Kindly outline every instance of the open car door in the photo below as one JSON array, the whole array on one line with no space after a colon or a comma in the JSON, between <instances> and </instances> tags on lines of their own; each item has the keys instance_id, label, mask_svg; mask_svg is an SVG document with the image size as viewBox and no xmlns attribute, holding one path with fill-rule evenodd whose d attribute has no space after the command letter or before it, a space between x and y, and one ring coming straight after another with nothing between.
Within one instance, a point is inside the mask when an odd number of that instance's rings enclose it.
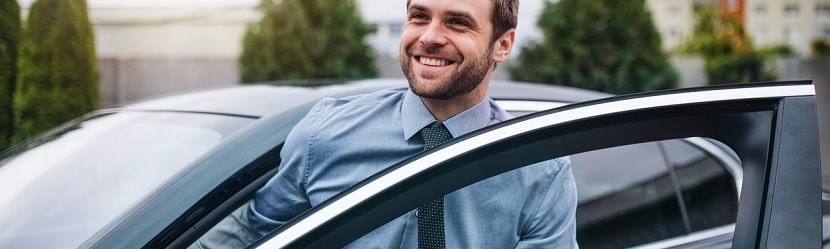
<instances>
[{"instance_id":1,"label":"open car door","mask_svg":"<svg viewBox=\"0 0 830 249\"><path fill-rule=\"evenodd\" d=\"M743 182L732 244L733 248L820 248L822 235L821 206L820 158L814 86L808 81L742 84L654 92L615 97L572 105L524 116L482 129L410 158L379 173L298 217L254 245L259 248L336 248L341 247L395 218L418 207L422 203L484 179L537 162L588 151L646 142L680 138L699 137L717 140L728 146L739 156L743 169Z\"/></svg>"}]
</instances>

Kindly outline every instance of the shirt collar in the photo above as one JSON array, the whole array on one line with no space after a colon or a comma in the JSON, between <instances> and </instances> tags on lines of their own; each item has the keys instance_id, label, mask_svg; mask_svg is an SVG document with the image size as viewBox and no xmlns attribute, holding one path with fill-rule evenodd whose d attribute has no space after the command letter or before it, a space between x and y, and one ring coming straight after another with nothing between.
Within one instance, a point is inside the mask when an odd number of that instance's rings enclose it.
<instances>
[{"instance_id":1,"label":"shirt collar","mask_svg":"<svg viewBox=\"0 0 830 249\"><path fill-rule=\"evenodd\" d=\"M484 100L467 110L448 119L443 122L454 138L461 136L472 131L489 125L492 115L492 111L489 102L489 98L485 98ZM406 93L404 97L401 111L403 124L404 138L408 140L426 126L437 121L424 104L419 96L413 93L410 88Z\"/></svg>"}]
</instances>

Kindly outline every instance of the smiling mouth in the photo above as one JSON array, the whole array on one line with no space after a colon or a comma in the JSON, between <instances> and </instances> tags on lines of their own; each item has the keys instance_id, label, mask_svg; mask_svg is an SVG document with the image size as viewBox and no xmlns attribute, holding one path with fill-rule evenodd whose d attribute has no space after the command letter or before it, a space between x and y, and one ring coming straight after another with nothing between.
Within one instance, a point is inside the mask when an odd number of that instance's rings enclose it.
<instances>
[{"instance_id":1,"label":"smiling mouth","mask_svg":"<svg viewBox=\"0 0 830 249\"><path fill-rule=\"evenodd\" d=\"M415 58L422 64L430 66L444 66L449 65L454 63L453 61L436 58L430 58L422 56L416 56Z\"/></svg>"}]
</instances>

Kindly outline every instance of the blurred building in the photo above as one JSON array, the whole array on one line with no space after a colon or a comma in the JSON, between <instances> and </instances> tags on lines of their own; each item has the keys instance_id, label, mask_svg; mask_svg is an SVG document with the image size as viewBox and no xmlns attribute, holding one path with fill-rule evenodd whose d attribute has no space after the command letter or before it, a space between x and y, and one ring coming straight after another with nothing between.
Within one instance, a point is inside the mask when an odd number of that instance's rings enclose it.
<instances>
[{"instance_id":1,"label":"blurred building","mask_svg":"<svg viewBox=\"0 0 830 249\"><path fill-rule=\"evenodd\" d=\"M681 44L684 40L691 36L695 22L694 9L695 4L710 5L714 5L714 0L705 1L697 0L646 0L647 7L651 12L655 25L662 38L662 44L665 49L669 50L674 48Z\"/></svg>"},{"instance_id":2,"label":"blurred building","mask_svg":"<svg viewBox=\"0 0 830 249\"><path fill-rule=\"evenodd\" d=\"M95 31L96 44L101 82L102 106L117 106L151 96L197 88L231 85L238 81L237 58L241 51L241 44L247 23L258 21L260 14L249 6L224 6L220 8L146 7L133 8L112 7L94 7L89 11Z\"/></svg>"},{"instance_id":3,"label":"blurred building","mask_svg":"<svg viewBox=\"0 0 830 249\"><path fill-rule=\"evenodd\" d=\"M722 13L737 17L744 25L747 32L752 38L756 47L766 47L785 44L792 46L801 56L810 56L810 43L815 39L821 39L830 40L830 0L647 0L647 4L652 12L655 24L662 36L664 48L671 49L675 47L690 36L694 23L694 16L693 9L695 4L708 5L719 8Z\"/></svg>"},{"instance_id":4,"label":"blurred building","mask_svg":"<svg viewBox=\"0 0 830 249\"><path fill-rule=\"evenodd\" d=\"M730 0L734 1L745 1L747 7L744 12L746 28L757 46L769 46L779 44L789 44L798 51L800 55L810 56L810 43L815 39L830 40L830 0Z\"/></svg>"}]
</instances>

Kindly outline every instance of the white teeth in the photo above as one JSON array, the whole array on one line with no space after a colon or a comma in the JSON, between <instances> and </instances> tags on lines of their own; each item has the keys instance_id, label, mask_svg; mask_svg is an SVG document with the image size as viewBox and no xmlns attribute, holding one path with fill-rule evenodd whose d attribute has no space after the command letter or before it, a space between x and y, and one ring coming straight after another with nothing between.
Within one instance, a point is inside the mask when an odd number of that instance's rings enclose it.
<instances>
[{"instance_id":1,"label":"white teeth","mask_svg":"<svg viewBox=\"0 0 830 249\"><path fill-rule=\"evenodd\" d=\"M420 63L427 65L434 66L442 66L450 64L450 61L446 60L432 58L428 58L421 56L420 59Z\"/></svg>"}]
</instances>

